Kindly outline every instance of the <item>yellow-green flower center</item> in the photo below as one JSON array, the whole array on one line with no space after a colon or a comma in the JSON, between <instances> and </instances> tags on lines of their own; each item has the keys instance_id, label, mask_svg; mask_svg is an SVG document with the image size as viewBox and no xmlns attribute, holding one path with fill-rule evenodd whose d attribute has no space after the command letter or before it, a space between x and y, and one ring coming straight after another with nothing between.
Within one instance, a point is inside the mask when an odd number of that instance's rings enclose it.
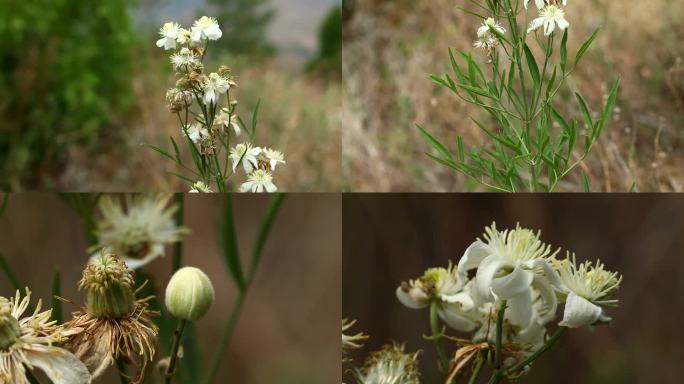
<instances>
[{"instance_id":1,"label":"yellow-green flower center","mask_svg":"<svg viewBox=\"0 0 684 384\"><path fill-rule=\"evenodd\" d=\"M0 298L0 351L6 350L18 341L20 336L20 329L18 320L11 315L11 310L8 299Z\"/></svg>"}]
</instances>

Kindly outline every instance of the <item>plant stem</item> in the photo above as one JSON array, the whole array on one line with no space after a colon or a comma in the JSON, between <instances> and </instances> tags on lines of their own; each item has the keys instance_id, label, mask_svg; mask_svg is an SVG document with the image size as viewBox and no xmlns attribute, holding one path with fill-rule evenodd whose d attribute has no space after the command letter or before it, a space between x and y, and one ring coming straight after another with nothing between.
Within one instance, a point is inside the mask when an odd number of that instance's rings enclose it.
<instances>
[{"instance_id":1,"label":"plant stem","mask_svg":"<svg viewBox=\"0 0 684 384\"><path fill-rule=\"evenodd\" d=\"M178 208L175 218L176 224L179 228L183 226L184 218L184 193L176 193L175 197ZM175 272L181 267L182 263L182 250L183 242L179 241L174 244L174 252L172 266L172 271Z\"/></svg>"},{"instance_id":2,"label":"plant stem","mask_svg":"<svg viewBox=\"0 0 684 384\"><path fill-rule=\"evenodd\" d=\"M501 350L502 346L503 330L503 326L505 311L507 307L507 301L503 300L500 308L498 312L496 327L496 344L495 348L496 353L495 358L495 368L500 369L502 362L502 354Z\"/></svg>"},{"instance_id":3,"label":"plant stem","mask_svg":"<svg viewBox=\"0 0 684 384\"><path fill-rule=\"evenodd\" d=\"M486 359L482 356L478 361L472 375L468 382L468 384L476 384L481 372L484 365L484 363Z\"/></svg>"},{"instance_id":4,"label":"plant stem","mask_svg":"<svg viewBox=\"0 0 684 384\"><path fill-rule=\"evenodd\" d=\"M439 358L439 367L442 372L446 372L448 368L449 364L448 358L443 346L442 342L441 331L439 326L439 322L438 313L439 302L435 300L431 302L430 309L430 322L432 333L431 337L437 351Z\"/></svg>"},{"instance_id":5,"label":"plant stem","mask_svg":"<svg viewBox=\"0 0 684 384\"><path fill-rule=\"evenodd\" d=\"M178 358L178 352L181 344L183 331L184 331L187 321L185 320L180 320L178 327L174 333L173 347L172 345L170 360L165 377L165 383L170 384L172 380L172 377L175 372L175 368L177 364Z\"/></svg>"},{"instance_id":6,"label":"plant stem","mask_svg":"<svg viewBox=\"0 0 684 384\"><path fill-rule=\"evenodd\" d=\"M567 327L559 326L555 333L550 337L542 347L533 354L523 361L519 363L507 371L507 373L515 373L530 364L551 348L558 340L567 329Z\"/></svg>"},{"instance_id":7,"label":"plant stem","mask_svg":"<svg viewBox=\"0 0 684 384\"><path fill-rule=\"evenodd\" d=\"M211 364L204 381L205 384L212 384L217 373L227 346L230 340L244 303L246 294L246 290L243 291L240 291L238 298L234 304L227 322L226 323L220 340L219 341L217 351L214 353Z\"/></svg>"}]
</instances>

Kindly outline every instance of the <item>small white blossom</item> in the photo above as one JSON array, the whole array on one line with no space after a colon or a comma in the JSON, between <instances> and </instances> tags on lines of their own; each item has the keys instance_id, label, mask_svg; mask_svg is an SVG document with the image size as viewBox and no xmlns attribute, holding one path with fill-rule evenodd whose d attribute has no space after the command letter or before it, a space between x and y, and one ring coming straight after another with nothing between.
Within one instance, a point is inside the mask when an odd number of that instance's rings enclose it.
<instances>
[{"instance_id":1,"label":"small white blossom","mask_svg":"<svg viewBox=\"0 0 684 384\"><path fill-rule=\"evenodd\" d=\"M545 35L548 36L552 34L557 26L560 30L564 30L569 27L569 23L565 18L565 12L561 7L554 5L548 5L541 10L539 16L531 22L528 32L529 33L543 26Z\"/></svg>"},{"instance_id":2,"label":"small white blossom","mask_svg":"<svg viewBox=\"0 0 684 384\"><path fill-rule=\"evenodd\" d=\"M222 36L222 32L220 28L216 19L205 16L202 16L201 18L195 21L193 26L191 29L191 39L196 42L198 42L204 39L213 40L217 40Z\"/></svg>"},{"instance_id":3,"label":"small white blossom","mask_svg":"<svg viewBox=\"0 0 684 384\"><path fill-rule=\"evenodd\" d=\"M262 149L259 147L253 147L250 143L242 143L237 145L231 149L230 154L233 166L233 172L237 167L241 163L246 174L250 174L258 165L258 161L257 157L261 154Z\"/></svg>"},{"instance_id":4,"label":"small white blossom","mask_svg":"<svg viewBox=\"0 0 684 384\"><path fill-rule=\"evenodd\" d=\"M541 10L543 8L548 4L553 4L558 5L560 2L560 0L535 0L535 4L537 8ZM529 0L525 0L524 5L527 10ZM562 0L563 7L567 5L567 0Z\"/></svg>"},{"instance_id":5,"label":"small white blossom","mask_svg":"<svg viewBox=\"0 0 684 384\"><path fill-rule=\"evenodd\" d=\"M217 73L211 73L207 78L206 76L203 86L204 95L203 100L205 104L211 104L209 103L217 104L217 101L220 95L227 92L231 85L229 80L221 76Z\"/></svg>"},{"instance_id":6,"label":"small white blossom","mask_svg":"<svg viewBox=\"0 0 684 384\"><path fill-rule=\"evenodd\" d=\"M174 69L174 70L185 69L192 65L198 64L200 62L200 58L191 50L185 47L183 47L180 51L171 55L170 60Z\"/></svg>"},{"instance_id":7,"label":"small white blossom","mask_svg":"<svg viewBox=\"0 0 684 384\"><path fill-rule=\"evenodd\" d=\"M209 131L200 124L198 123L193 123L187 128L187 132L183 131L183 133L186 133L188 138L194 143L199 143L210 136Z\"/></svg>"},{"instance_id":8,"label":"small white blossom","mask_svg":"<svg viewBox=\"0 0 684 384\"><path fill-rule=\"evenodd\" d=\"M177 40L181 28L179 24L174 22L167 22L161 27L159 34L163 37L157 41L156 44L158 47L162 47L166 50L172 49L176 48Z\"/></svg>"},{"instance_id":9,"label":"small white blossom","mask_svg":"<svg viewBox=\"0 0 684 384\"><path fill-rule=\"evenodd\" d=\"M492 18L487 18L478 29L477 34L477 39L473 45L477 48L481 48L490 51L500 43L496 35L493 33L491 29L495 29L499 33L503 34L507 31L501 24L497 22Z\"/></svg>"},{"instance_id":10,"label":"small white blossom","mask_svg":"<svg viewBox=\"0 0 684 384\"><path fill-rule=\"evenodd\" d=\"M242 192L246 192L250 191L254 193L260 193L265 192L272 193L277 191L277 187L273 184L272 179L271 173L262 169L258 169L248 175L248 178L246 182L242 184L241 189Z\"/></svg>"},{"instance_id":11,"label":"small white blossom","mask_svg":"<svg viewBox=\"0 0 684 384\"><path fill-rule=\"evenodd\" d=\"M191 42L191 34L189 30L180 27L177 38L177 43L181 45L185 45Z\"/></svg>"},{"instance_id":12,"label":"small white blossom","mask_svg":"<svg viewBox=\"0 0 684 384\"><path fill-rule=\"evenodd\" d=\"M263 148L262 153L266 158L270 165L273 172L278 164L285 164L284 156L282 152L269 148Z\"/></svg>"},{"instance_id":13,"label":"small white blossom","mask_svg":"<svg viewBox=\"0 0 684 384\"><path fill-rule=\"evenodd\" d=\"M214 193L208 185L201 181L197 181L197 182L193 184L192 189L188 192L191 193Z\"/></svg>"},{"instance_id":14,"label":"small white blossom","mask_svg":"<svg viewBox=\"0 0 684 384\"><path fill-rule=\"evenodd\" d=\"M241 133L241 129L237 121L237 116L233 114L233 115L230 114L227 108L222 108L215 120L215 123L224 127L228 128L228 127L232 128L236 136L239 136Z\"/></svg>"}]
</instances>

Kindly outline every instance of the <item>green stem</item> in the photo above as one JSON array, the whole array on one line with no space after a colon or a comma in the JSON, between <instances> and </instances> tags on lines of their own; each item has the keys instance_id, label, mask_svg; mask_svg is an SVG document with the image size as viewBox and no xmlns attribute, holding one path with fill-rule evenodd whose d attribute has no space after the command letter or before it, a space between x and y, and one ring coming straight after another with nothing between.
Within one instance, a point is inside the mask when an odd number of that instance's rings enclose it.
<instances>
[{"instance_id":1,"label":"green stem","mask_svg":"<svg viewBox=\"0 0 684 384\"><path fill-rule=\"evenodd\" d=\"M217 351L214 353L210 367L207 372L207 374L203 383L208 384L213 383L224 355L227 345L230 340L244 303L246 294L246 290L240 292L239 296L234 304L229 317L226 323L220 340L219 341Z\"/></svg>"},{"instance_id":2,"label":"green stem","mask_svg":"<svg viewBox=\"0 0 684 384\"><path fill-rule=\"evenodd\" d=\"M507 301L503 300L500 308L498 312L496 327L496 344L495 348L496 353L495 358L495 368L500 369L503 360L501 351L502 347L503 331L503 326L505 311L507 307Z\"/></svg>"},{"instance_id":3,"label":"green stem","mask_svg":"<svg viewBox=\"0 0 684 384\"><path fill-rule=\"evenodd\" d=\"M484 357L480 357L478 361L471 377L469 381L468 380L468 384L476 384L481 372L484 365L485 359Z\"/></svg>"},{"instance_id":4,"label":"green stem","mask_svg":"<svg viewBox=\"0 0 684 384\"><path fill-rule=\"evenodd\" d=\"M177 193L175 196L176 202L178 207L178 211L176 213L175 219L177 227L182 227L184 222L184 193ZM179 241L174 244L174 251L172 267L174 273L182 266L182 252L183 242Z\"/></svg>"},{"instance_id":5,"label":"green stem","mask_svg":"<svg viewBox=\"0 0 684 384\"><path fill-rule=\"evenodd\" d=\"M439 324L438 310L439 306L439 302L435 300L431 302L430 309L430 322L432 333L431 338L434 344L438 354L439 358L439 366L441 371L444 372L448 371L449 361L446 352L442 343L442 333Z\"/></svg>"},{"instance_id":6,"label":"green stem","mask_svg":"<svg viewBox=\"0 0 684 384\"><path fill-rule=\"evenodd\" d=\"M126 371L126 368L124 364L121 360L117 359L116 362L117 369L120 381L121 384L128 384L128 379Z\"/></svg>"},{"instance_id":7,"label":"green stem","mask_svg":"<svg viewBox=\"0 0 684 384\"><path fill-rule=\"evenodd\" d=\"M530 364L546 352L553 347L553 346L567 329L567 327L559 326L555 333L550 337L542 347L533 354L526 359L520 363L516 365L507 371L508 374L512 374L517 372L521 370L526 366Z\"/></svg>"},{"instance_id":8,"label":"green stem","mask_svg":"<svg viewBox=\"0 0 684 384\"><path fill-rule=\"evenodd\" d=\"M186 325L188 321L184 320L180 320L178 327L174 333L174 337L173 344L171 351L170 360L165 376L165 383L170 384L178 361L178 354L182 339L182 335Z\"/></svg>"}]
</instances>

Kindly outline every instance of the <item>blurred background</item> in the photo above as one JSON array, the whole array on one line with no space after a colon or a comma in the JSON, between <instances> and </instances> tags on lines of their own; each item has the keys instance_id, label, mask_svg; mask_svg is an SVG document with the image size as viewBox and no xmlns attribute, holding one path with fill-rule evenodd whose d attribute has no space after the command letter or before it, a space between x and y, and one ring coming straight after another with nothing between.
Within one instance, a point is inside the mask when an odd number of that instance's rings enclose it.
<instances>
[{"instance_id":1,"label":"blurred background","mask_svg":"<svg viewBox=\"0 0 684 384\"><path fill-rule=\"evenodd\" d=\"M210 69L225 64L231 67L238 83L238 114L247 122L258 99L262 98L256 142L284 151L289 165L276 175L276 182L283 191L327 191L341 189L340 161L341 155L340 140L341 0L111 0L91 1L69 0L36 0L0 2L0 147L0 190L116 191L167 190L187 191L189 187L167 172L178 171L169 161L141 144L147 143L171 150L169 136L179 137L177 117L166 109L165 92L175 82L167 53L154 45L163 22L174 20L188 27L202 14L218 17L224 37L212 44L206 63Z\"/></svg>"},{"instance_id":2,"label":"blurred background","mask_svg":"<svg viewBox=\"0 0 684 384\"><path fill-rule=\"evenodd\" d=\"M291 195L286 198L264 249L262 259L221 366L216 382L255 384L269 383L298 384L339 383L341 296L341 201L340 196L315 194L311 195ZM42 298L49 306L53 268L61 270L62 296L81 304L85 296L75 288L87 259L85 250L87 245L78 216L56 195L24 193L11 195L5 214L0 220L0 250L23 283L29 286L35 299ZM207 366L217 346L217 341L237 294L223 259L217 232L222 212L223 198L217 195L186 195L185 210L185 224L192 231L184 243L184 264L199 267L210 276L216 291L216 301L206 316L196 323L198 342L202 352L198 358ZM234 196L235 221L242 255L250 255L258 227L269 201L265 196ZM163 289L171 275L171 251L166 257L158 259L144 269L151 278L151 283ZM12 296L14 291L2 273L0 280L0 296ZM120 383L112 368L102 383ZM65 317L76 308L64 303L63 308ZM164 358L163 353L157 353L156 359Z\"/></svg>"},{"instance_id":3,"label":"blurred background","mask_svg":"<svg viewBox=\"0 0 684 384\"><path fill-rule=\"evenodd\" d=\"M344 82L343 101L343 171L346 189L360 191L468 191L466 178L438 164L424 155L432 150L416 127L417 122L455 151L456 134L461 134L467 147L481 144L486 138L468 116L478 117L478 110L427 79L429 74L449 73L448 47L471 50L478 22L475 18L461 11L457 7L474 8L470 1L432 0L345 0L343 7ZM622 84L614 120L582 168L590 176L592 191L627 191L635 180L640 191L682 191L684 187L683 149L684 97L684 29L679 25L684 13L684 2L673 0L656 0L628 3L606 0L574 0L567 7L567 19L572 23L568 50L574 53L599 25L602 31L568 83L572 90L580 90L593 110L598 110L614 79L621 76ZM573 116L580 116L571 91L558 99L558 108ZM560 189L568 191L582 191L580 176L574 174Z\"/></svg>"},{"instance_id":4,"label":"blurred background","mask_svg":"<svg viewBox=\"0 0 684 384\"><path fill-rule=\"evenodd\" d=\"M614 195L610 196L532 195L505 196L471 195L344 195L343 203L343 317L359 320L353 330L371 335L365 348L349 355L354 358L354 364L361 364L365 355L390 341L406 342L407 351L423 350L420 366L425 383L439 383L433 345L421 338L429 332L428 312L408 309L396 300L395 291L401 281L421 276L425 269L436 266L446 267L449 261L457 263L465 250L495 220L499 229L514 227L519 222L521 226L542 231L542 242L576 252L578 261L601 259L609 270L618 271L625 276L619 293L620 307L609 310L614 320L611 326L597 327L593 332L586 329L574 330L565 334L557 346L535 363L530 374L520 380L524 383L596 384L629 383L680 383L682 378L678 368L684 357L684 348L679 337L684 309L684 260L680 251L684 248L684 198L674 195Z\"/></svg>"}]
</instances>

